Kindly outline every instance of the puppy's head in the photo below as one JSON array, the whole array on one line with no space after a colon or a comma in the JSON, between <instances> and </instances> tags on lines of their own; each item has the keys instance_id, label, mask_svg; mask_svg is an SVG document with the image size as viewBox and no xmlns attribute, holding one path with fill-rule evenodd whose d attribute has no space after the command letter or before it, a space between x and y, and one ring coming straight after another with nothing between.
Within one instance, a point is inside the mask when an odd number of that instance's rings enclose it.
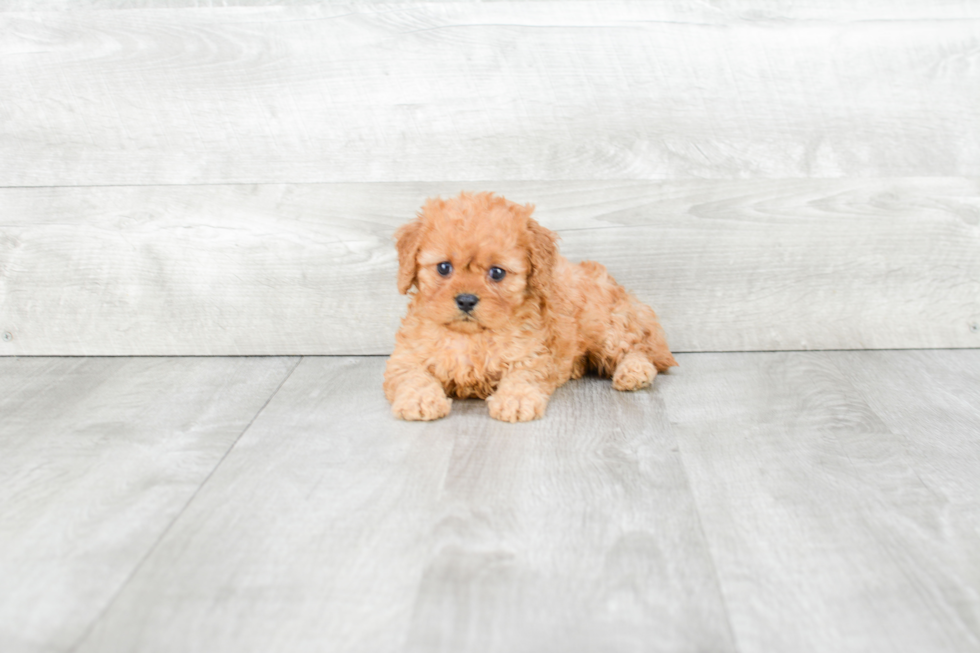
<instances>
[{"instance_id":1,"label":"puppy's head","mask_svg":"<svg viewBox=\"0 0 980 653\"><path fill-rule=\"evenodd\" d=\"M542 227L531 217L533 205L518 205L490 193L464 194L450 200L432 199L425 204L416 220L400 228L396 234L399 262L398 289L404 295L414 286L418 288L417 305L429 318L454 330L470 333L485 329L497 329L512 321L520 308L530 299L545 297L550 292L552 271L557 253L554 233Z\"/></svg>"}]
</instances>

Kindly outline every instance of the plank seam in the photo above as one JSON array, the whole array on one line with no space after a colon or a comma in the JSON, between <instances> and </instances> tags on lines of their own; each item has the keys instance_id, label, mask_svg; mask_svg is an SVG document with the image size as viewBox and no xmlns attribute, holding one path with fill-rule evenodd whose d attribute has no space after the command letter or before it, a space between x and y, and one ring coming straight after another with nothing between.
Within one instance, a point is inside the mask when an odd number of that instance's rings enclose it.
<instances>
[{"instance_id":1,"label":"plank seam","mask_svg":"<svg viewBox=\"0 0 980 653\"><path fill-rule=\"evenodd\" d=\"M828 182L853 180L870 181L884 181L896 179L925 180L959 179L980 180L980 175L962 174L915 174L911 175L876 175L865 177L852 175L818 176L785 175L742 178L731 176L706 177L700 176L680 176L594 177L542 178L510 177L450 179L437 178L407 179L390 179L367 181L347 180L294 181L270 180L190 182L93 183L35 184L0 184L0 190L83 189L88 188L177 188L181 187L276 186L406 185L419 184L483 184L487 185L510 184L595 183L602 184L644 184L659 185L704 182L730 183L791 182Z\"/></svg>"},{"instance_id":2,"label":"plank seam","mask_svg":"<svg viewBox=\"0 0 980 653\"><path fill-rule=\"evenodd\" d=\"M698 528L706 551L707 557L710 562L711 572L716 584L717 592L723 608L727 628L734 652L741 651L737 637L733 626L731 613L709 539L703 525L700 505L688 472L687 465L682 444L671 424L671 433L678 450L680 466L694 510ZM664 408L667 414L669 423L670 410L664 397Z\"/></svg>"},{"instance_id":3,"label":"plank seam","mask_svg":"<svg viewBox=\"0 0 980 653\"><path fill-rule=\"evenodd\" d=\"M97 624L102 621L116 603L124 590L132 581L168 534L200 493L236 446L243 436L247 432L292 375L302 361L304 357L300 356L296 362L232 443L167 526L163 529L158 537L113 594L99 614L92 620L68 651L74 653L88 638Z\"/></svg>"},{"instance_id":4,"label":"plank seam","mask_svg":"<svg viewBox=\"0 0 980 653\"><path fill-rule=\"evenodd\" d=\"M167 354L131 355L126 354L110 355L93 355L75 354L71 355L49 354L16 354L4 355L0 354L0 358L55 359L129 358L133 359L152 358L170 359L179 358L286 358L294 357L305 358L389 358L391 353L365 354L341 353L337 354L308 354L287 352L278 354L240 355L212 354L193 354L171 355ZM694 350L676 349L671 352L677 355L755 354L858 352L912 352L951 351L955 352L980 351L980 347L917 347L899 348L892 347L888 348L855 348L845 349L839 348L817 349L744 349L718 350ZM669 370L663 374L670 374Z\"/></svg>"}]
</instances>

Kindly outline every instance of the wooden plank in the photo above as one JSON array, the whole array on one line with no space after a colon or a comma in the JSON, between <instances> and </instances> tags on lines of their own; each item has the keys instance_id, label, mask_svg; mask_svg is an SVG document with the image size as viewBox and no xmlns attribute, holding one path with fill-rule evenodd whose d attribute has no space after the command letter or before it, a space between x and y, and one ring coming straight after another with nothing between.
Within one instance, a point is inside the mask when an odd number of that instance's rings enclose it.
<instances>
[{"instance_id":1,"label":"wooden plank","mask_svg":"<svg viewBox=\"0 0 980 653\"><path fill-rule=\"evenodd\" d=\"M768 20L782 18L817 20L869 20L880 19L909 20L947 18L980 18L980 7L960 0L866 0L858 4L844 0L796 0L789 2L782 0L727 0L723 3L706 4L695 0L665 0L657 3L656 8L664 20L671 19L703 20L734 17L753 20ZM0 0L0 11L65 11L121 9L210 8L320 5L329 4L350 5L350 0L241 0ZM419 4L419 0L359 0L358 4L378 4L382 5ZM555 6L584 0L522 0L522 4L528 2L538 2ZM426 3L454 3L467 0L426 0ZM469 0L480 3L485 0Z\"/></svg>"},{"instance_id":2,"label":"wooden plank","mask_svg":"<svg viewBox=\"0 0 980 653\"><path fill-rule=\"evenodd\" d=\"M910 578L928 598L944 607L939 614L945 619L951 642L959 642L962 650L980 651L980 472L980 350L893 352L881 357L872 352L833 352L830 357L861 391L861 396L899 439L918 483L903 475L901 484L883 476L881 485L897 502L906 500L902 514L914 528L908 529L914 544L905 553ZM954 578L953 583L928 580ZM939 549L942 555L931 555Z\"/></svg>"},{"instance_id":3,"label":"wooden plank","mask_svg":"<svg viewBox=\"0 0 980 653\"><path fill-rule=\"evenodd\" d=\"M815 1L799 3L800 11L781 12L775 3L736 3L734 11L632 2L316 4L296 6L0 13L0 89L4 135L0 142L0 186L522 179L527 180L941 176L980 176L980 138L975 107L980 105L980 67L969 65L980 41L980 23L972 3L923 3L903 2L899 20L878 2L869 10L819 10Z\"/></svg>"},{"instance_id":4,"label":"wooden plank","mask_svg":"<svg viewBox=\"0 0 980 653\"><path fill-rule=\"evenodd\" d=\"M12 653L69 650L105 608L297 362L287 359L82 359L7 358L0 360L0 559L0 650Z\"/></svg>"},{"instance_id":5,"label":"wooden plank","mask_svg":"<svg viewBox=\"0 0 980 653\"><path fill-rule=\"evenodd\" d=\"M329 651L734 650L679 456L656 391L619 395L606 382L590 378L559 389L543 421L513 426L489 419L484 402L458 401L449 418L429 424L394 421L379 386L384 360L305 358L82 644L78 653L109 650Z\"/></svg>"},{"instance_id":6,"label":"wooden plank","mask_svg":"<svg viewBox=\"0 0 980 653\"><path fill-rule=\"evenodd\" d=\"M81 355L388 354L406 301L395 289L396 256L390 234L413 215L426 196L470 190L496 190L516 201L537 203L537 219L562 235L562 250L571 260L596 259L660 314L672 347L678 351L956 347L980 347L980 185L976 179L858 179L652 182L512 182L478 185L443 183L0 189L0 330L11 338L0 342L0 355Z\"/></svg>"},{"instance_id":7,"label":"wooden plank","mask_svg":"<svg viewBox=\"0 0 980 653\"><path fill-rule=\"evenodd\" d=\"M977 426L980 418L975 402L968 410L946 394L967 388L966 374L949 384L924 384L921 375L911 373L881 381L904 355L891 352L870 352L862 354L808 353L697 355L685 357L677 373L658 380L684 459L730 615L735 639L741 651L975 651L980 649L980 538L976 529L976 495ZM933 465L943 466L949 457L940 442L951 436L970 452L974 463L971 495L959 496L954 483L963 481L968 462L962 462L944 490L931 484L942 474L922 475ZM914 415L920 425L953 403L960 416L936 420L926 431L892 430L902 415ZM977 365L977 352L935 352L918 356L927 366L961 356ZM904 405L892 419L877 411ZM958 434L944 428L958 423Z\"/></svg>"}]
</instances>

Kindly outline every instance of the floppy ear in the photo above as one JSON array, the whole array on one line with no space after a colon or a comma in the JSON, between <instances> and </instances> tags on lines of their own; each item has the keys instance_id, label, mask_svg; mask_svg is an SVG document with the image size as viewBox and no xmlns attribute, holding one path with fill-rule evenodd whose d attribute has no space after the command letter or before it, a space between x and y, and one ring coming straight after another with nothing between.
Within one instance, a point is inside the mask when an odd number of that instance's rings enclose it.
<instances>
[{"instance_id":1,"label":"floppy ear","mask_svg":"<svg viewBox=\"0 0 980 653\"><path fill-rule=\"evenodd\" d=\"M548 294L552 285L553 271L557 258L557 234L541 226L533 218L527 217L527 229L530 236L529 253L530 271L528 277L528 284L532 292L540 296L544 296ZM529 207L528 216L534 207Z\"/></svg>"},{"instance_id":2,"label":"floppy ear","mask_svg":"<svg viewBox=\"0 0 980 653\"><path fill-rule=\"evenodd\" d=\"M421 242L422 228L421 220L417 219L400 227L395 234L399 263L399 270L397 280L398 291L402 294L407 294L410 288L416 283L417 271L417 257Z\"/></svg>"}]
</instances>

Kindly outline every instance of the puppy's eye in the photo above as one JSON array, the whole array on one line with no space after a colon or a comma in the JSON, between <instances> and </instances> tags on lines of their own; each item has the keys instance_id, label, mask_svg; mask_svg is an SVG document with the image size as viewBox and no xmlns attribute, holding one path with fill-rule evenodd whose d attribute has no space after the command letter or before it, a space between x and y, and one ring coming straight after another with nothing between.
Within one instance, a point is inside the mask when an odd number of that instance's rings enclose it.
<instances>
[{"instance_id":1,"label":"puppy's eye","mask_svg":"<svg viewBox=\"0 0 980 653\"><path fill-rule=\"evenodd\" d=\"M449 262L441 262L436 267L437 271L440 275L445 277L450 275L453 270L453 265Z\"/></svg>"},{"instance_id":2,"label":"puppy's eye","mask_svg":"<svg viewBox=\"0 0 980 653\"><path fill-rule=\"evenodd\" d=\"M491 280L496 281L500 281L506 276L506 271L498 267L491 267L489 270L489 276Z\"/></svg>"}]
</instances>

